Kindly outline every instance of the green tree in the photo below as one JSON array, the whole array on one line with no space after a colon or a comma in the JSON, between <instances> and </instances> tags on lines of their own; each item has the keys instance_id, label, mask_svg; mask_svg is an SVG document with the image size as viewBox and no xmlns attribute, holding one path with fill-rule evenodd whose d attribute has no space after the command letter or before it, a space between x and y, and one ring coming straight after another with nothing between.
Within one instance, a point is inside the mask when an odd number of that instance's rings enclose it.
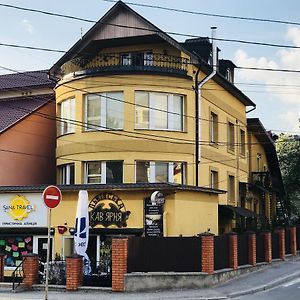
<instances>
[{"instance_id":1,"label":"green tree","mask_svg":"<svg viewBox=\"0 0 300 300\"><path fill-rule=\"evenodd\" d=\"M287 196L287 201L289 205L288 210L291 217L297 215L299 218L300 206L300 136L292 136L284 134L280 134L276 142L276 148L280 167L283 181L285 188Z\"/></svg>"}]
</instances>

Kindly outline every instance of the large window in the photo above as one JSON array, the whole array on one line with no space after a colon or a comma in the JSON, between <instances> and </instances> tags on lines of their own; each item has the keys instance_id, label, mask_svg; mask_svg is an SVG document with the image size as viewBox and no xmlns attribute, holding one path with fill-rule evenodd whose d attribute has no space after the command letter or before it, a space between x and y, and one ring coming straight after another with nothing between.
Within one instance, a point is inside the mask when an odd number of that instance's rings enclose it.
<instances>
[{"instance_id":1,"label":"large window","mask_svg":"<svg viewBox=\"0 0 300 300\"><path fill-rule=\"evenodd\" d=\"M58 126L58 128L60 128L59 132L61 135L75 132L75 100L74 98L72 99L64 100L60 105L60 118Z\"/></svg>"},{"instance_id":2,"label":"large window","mask_svg":"<svg viewBox=\"0 0 300 300\"><path fill-rule=\"evenodd\" d=\"M211 170L210 177L210 187L213 189L218 189L218 172L214 170Z\"/></svg>"},{"instance_id":3,"label":"large window","mask_svg":"<svg viewBox=\"0 0 300 300\"><path fill-rule=\"evenodd\" d=\"M135 129L147 129L166 130L183 131L184 96L180 95L170 94L165 93L147 92L143 92L139 91L135 93Z\"/></svg>"},{"instance_id":4,"label":"large window","mask_svg":"<svg viewBox=\"0 0 300 300\"><path fill-rule=\"evenodd\" d=\"M230 151L234 151L235 143L235 139L234 135L235 131L234 129L235 125L233 123L229 122L228 123L228 148Z\"/></svg>"},{"instance_id":5,"label":"large window","mask_svg":"<svg viewBox=\"0 0 300 300\"><path fill-rule=\"evenodd\" d=\"M241 129L240 132L240 154L243 156L245 156L246 152L245 145L245 131Z\"/></svg>"},{"instance_id":6,"label":"large window","mask_svg":"<svg viewBox=\"0 0 300 300\"><path fill-rule=\"evenodd\" d=\"M228 178L228 190L227 194L228 198L228 201L234 203L235 201L235 177L231 175L229 175Z\"/></svg>"},{"instance_id":7,"label":"large window","mask_svg":"<svg viewBox=\"0 0 300 300\"><path fill-rule=\"evenodd\" d=\"M70 164L68 164L62 165L58 167L58 183L63 185L68 184L74 184L75 174L74 167L74 163Z\"/></svg>"},{"instance_id":8,"label":"large window","mask_svg":"<svg viewBox=\"0 0 300 300\"><path fill-rule=\"evenodd\" d=\"M123 129L124 118L123 113L123 92L109 92L105 93L86 95L86 130Z\"/></svg>"},{"instance_id":9,"label":"large window","mask_svg":"<svg viewBox=\"0 0 300 300\"><path fill-rule=\"evenodd\" d=\"M123 181L123 162L121 161L92 161L90 162L86 162L85 175L85 183L99 183L103 184L110 183L122 183Z\"/></svg>"},{"instance_id":10,"label":"large window","mask_svg":"<svg viewBox=\"0 0 300 300\"><path fill-rule=\"evenodd\" d=\"M169 162L147 161L136 161L136 183L149 182L168 182L182 184L186 184L186 164L181 162Z\"/></svg>"},{"instance_id":11,"label":"large window","mask_svg":"<svg viewBox=\"0 0 300 300\"><path fill-rule=\"evenodd\" d=\"M212 112L211 111L210 118L210 142L214 144L217 144L218 142L218 115Z\"/></svg>"}]
</instances>

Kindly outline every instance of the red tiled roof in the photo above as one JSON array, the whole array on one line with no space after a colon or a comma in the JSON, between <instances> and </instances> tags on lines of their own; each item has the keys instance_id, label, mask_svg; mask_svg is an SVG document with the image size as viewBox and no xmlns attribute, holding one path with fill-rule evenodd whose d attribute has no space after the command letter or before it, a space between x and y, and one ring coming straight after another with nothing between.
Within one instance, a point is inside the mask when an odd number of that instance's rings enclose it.
<instances>
[{"instance_id":1,"label":"red tiled roof","mask_svg":"<svg viewBox=\"0 0 300 300\"><path fill-rule=\"evenodd\" d=\"M40 87L54 87L54 83L48 78L48 71L46 70L42 70L40 71L31 71L22 73L18 73L1 75L0 78L0 91L14 89L19 88Z\"/></svg>"},{"instance_id":2,"label":"red tiled roof","mask_svg":"<svg viewBox=\"0 0 300 300\"><path fill-rule=\"evenodd\" d=\"M42 95L26 96L22 97L10 98L0 99L0 133L10 127L14 124L27 116L51 100L54 101L54 94L44 94Z\"/></svg>"}]
</instances>

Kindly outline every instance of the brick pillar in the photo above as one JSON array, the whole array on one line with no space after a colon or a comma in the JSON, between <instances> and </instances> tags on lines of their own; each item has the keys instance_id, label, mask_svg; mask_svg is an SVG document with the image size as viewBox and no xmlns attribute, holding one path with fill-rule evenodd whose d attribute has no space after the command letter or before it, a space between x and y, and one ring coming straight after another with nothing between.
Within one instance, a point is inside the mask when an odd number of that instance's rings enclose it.
<instances>
[{"instance_id":1,"label":"brick pillar","mask_svg":"<svg viewBox=\"0 0 300 300\"><path fill-rule=\"evenodd\" d=\"M229 267L235 270L238 268L238 248L237 233L236 233L233 232L228 234L229 242Z\"/></svg>"},{"instance_id":2,"label":"brick pillar","mask_svg":"<svg viewBox=\"0 0 300 300\"><path fill-rule=\"evenodd\" d=\"M264 245L264 252L265 262L270 263L272 262L272 239L271 232L267 231L265 231L261 233L263 235Z\"/></svg>"},{"instance_id":3,"label":"brick pillar","mask_svg":"<svg viewBox=\"0 0 300 300\"><path fill-rule=\"evenodd\" d=\"M4 259L5 255L4 253L0 253L0 282L3 282L4 280Z\"/></svg>"},{"instance_id":4,"label":"brick pillar","mask_svg":"<svg viewBox=\"0 0 300 300\"><path fill-rule=\"evenodd\" d=\"M78 287L82 285L83 279L83 257L79 255L73 255L66 258L66 289L70 291L74 291L78 289Z\"/></svg>"},{"instance_id":5,"label":"brick pillar","mask_svg":"<svg viewBox=\"0 0 300 300\"><path fill-rule=\"evenodd\" d=\"M128 246L128 239L126 238L113 238L112 241L112 291L116 291L121 292L125 291L125 275L127 272L127 268Z\"/></svg>"},{"instance_id":6,"label":"brick pillar","mask_svg":"<svg viewBox=\"0 0 300 300\"><path fill-rule=\"evenodd\" d=\"M39 262L38 255L33 253L31 254L23 255L23 271L24 273L23 282L26 287L31 288L33 285L38 283L38 278Z\"/></svg>"},{"instance_id":7,"label":"brick pillar","mask_svg":"<svg viewBox=\"0 0 300 300\"><path fill-rule=\"evenodd\" d=\"M295 256L297 253L297 249L296 232L296 227L289 227L291 228L286 229L290 231L290 238L291 246L290 244L291 248L291 254Z\"/></svg>"},{"instance_id":8,"label":"brick pillar","mask_svg":"<svg viewBox=\"0 0 300 300\"><path fill-rule=\"evenodd\" d=\"M201 271L209 274L213 274L214 272L214 235L210 233L202 233L201 235L200 233L201 243Z\"/></svg>"},{"instance_id":9,"label":"brick pillar","mask_svg":"<svg viewBox=\"0 0 300 300\"><path fill-rule=\"evenodd\" d=\"M285 260L285 233L284 229L276 229L276 233L278 234L279 244L279 258L283 260Z\"/></svg>"},{"instance_id":10,"label":"brick pillar","mask_svg":"<svg viewBox=\"0 0 300 300\"><path fill-rule=\"evenodd\" d=\"M248 235L248 263L253 266L256 266L256 234L253 232L249 232Z\"/></svg>"}]
</instances>

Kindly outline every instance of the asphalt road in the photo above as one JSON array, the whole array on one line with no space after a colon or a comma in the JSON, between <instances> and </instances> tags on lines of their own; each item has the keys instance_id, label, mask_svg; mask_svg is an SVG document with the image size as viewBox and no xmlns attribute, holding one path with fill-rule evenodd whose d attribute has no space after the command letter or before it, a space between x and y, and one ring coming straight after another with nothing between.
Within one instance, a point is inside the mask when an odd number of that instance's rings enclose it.
<instances>
[{"instance_id":1,"label":"asphalt road","mask_svg":"<svg viewBox=\"0 0 300 300\"><path fill-rule=\"evenodd\" d=\"M247 295L240 297L234 299L238 300L258 300L256 299L265 300L295 300L300 299L300 278L297 278L280 285L279 286L267 291L256 293L251 295Z\"/></svg>"}]
</instances>

